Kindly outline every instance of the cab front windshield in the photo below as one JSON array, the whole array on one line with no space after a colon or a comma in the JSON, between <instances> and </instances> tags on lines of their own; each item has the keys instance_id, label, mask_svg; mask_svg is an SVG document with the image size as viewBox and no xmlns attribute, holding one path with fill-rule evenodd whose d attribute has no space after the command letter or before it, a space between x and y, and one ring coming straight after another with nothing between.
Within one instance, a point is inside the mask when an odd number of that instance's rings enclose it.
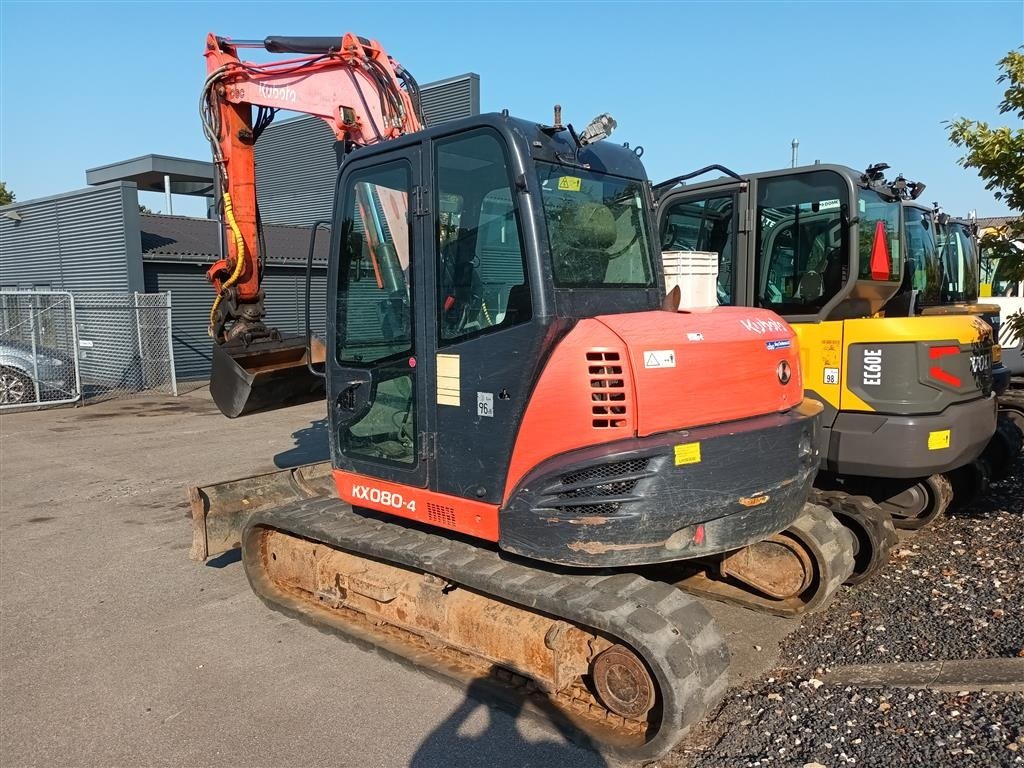
<instances>
[{"instance_id":1,"label":"cab front windshield","mask_svg":"<svg viewBox=\"0 0 1024 768\"><path fill-rule=\"evenodd\" d=\"M648 225L649 213L642 181L600 174L578 168L538 162L538 172L549 239L555 286L563 288L646 288L654 284Z\"/></svg>"}]
</instances>

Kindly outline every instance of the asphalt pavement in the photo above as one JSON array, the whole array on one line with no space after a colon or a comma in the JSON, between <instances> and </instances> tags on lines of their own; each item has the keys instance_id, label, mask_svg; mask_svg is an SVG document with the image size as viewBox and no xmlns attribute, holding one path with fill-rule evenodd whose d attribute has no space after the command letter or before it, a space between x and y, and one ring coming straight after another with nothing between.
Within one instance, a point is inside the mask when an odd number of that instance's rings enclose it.
<instances>
[{"instance_id":1,"label":"asphalt pavement","mask_svg":"<svg viewBox=\"0 0 1024 768\"><path fill-rule=\"evenodd\" d=\"M327 438L322 402L232 421L220 417L203 389L178 398L142 397L73 409L0 414L0 766L413 766L417 768L468 766L604 766L608 763L535 717L484 702L462 688L269 611L252 595L235 556L202 566L187 560L190 537L185 488L326 458ZM1018 765L1024 758L1024 694L862 690L820 682L834 664L1008 656L1024 647L1023 471L1017 473L985 502L902 543L886 573L858 590L845 591L826 613L800 623L710 604L732 649L732 690L720 709L660 765L684 768L732 768L751 765Z\"/></svg>"},{"instance_id":2,"label":"asphalt pavement","mask_svg":"<svg viewBox=\"0 0 1024 768\"><path fill-rule=\"evenodd\" d=\"M214 482L326 457L322 402L231 422L221 417L202 390L177 399L145 397L65 410L0 414L0 766L322 766L443 768L480 765L591 767L607 765L601 757L575 745L543 723L483 704L460 688L272 612L252 596L237 559L223 557L220 568L190 562L185 486Z\"/></svg>"}]
</instances>

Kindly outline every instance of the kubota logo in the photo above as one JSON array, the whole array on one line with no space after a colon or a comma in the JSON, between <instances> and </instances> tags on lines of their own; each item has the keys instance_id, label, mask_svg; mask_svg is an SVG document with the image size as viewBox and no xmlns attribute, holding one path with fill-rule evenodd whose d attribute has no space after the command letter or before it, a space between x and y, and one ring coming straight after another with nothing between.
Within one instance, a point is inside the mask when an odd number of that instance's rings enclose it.
<instances>
[{"instance_id":1,"label":"kubota logo","mask_svg":"<svg viewBox=\"0 0 1024 768\"><path fill-rule=\"evenodd\" d=\"M787 326L782 322L774 320L761 320L741 319L741 325L749 331L762 335L769 332L786 332Z\"/></svg>"},{"instance_id":2,"label":"kubota logo","mask_svg":"<svg viewBox=\"0 0 1024 768\"><path fill-rule=\"evenodd\" d=\"M281 101L292 102L297 102L297 94L293 89L287 86L271 86L260 83L258 89L261 96Z\"/></svg>"}]
</instances>

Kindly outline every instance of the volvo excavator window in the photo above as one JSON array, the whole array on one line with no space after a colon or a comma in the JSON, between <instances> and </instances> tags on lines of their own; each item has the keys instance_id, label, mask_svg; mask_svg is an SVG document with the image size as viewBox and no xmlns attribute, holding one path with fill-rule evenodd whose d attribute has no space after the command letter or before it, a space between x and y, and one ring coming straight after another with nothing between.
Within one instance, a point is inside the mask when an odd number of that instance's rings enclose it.
<instances>
[{"instance_id":1,"label":"volvo excavator window","mask_svg":"<svg viewBox=\"0 0 1024 768\"><path fill-rule=\"evenodd\" d=\"M700 251L718 254L717 300L720 305L728 305L734 302L733 283L736 245L734 227L735 195L719 197L681 200L673 204L666 213L661 245L664 251Z\"/></svg>"},{"instance_id":2,"label":"volvo excavator window","mask_svg":"<svg viewBox=\"0 0 1024 768\"><path fill-rule=\"evenodd\" d=\"M907 270L910 276L912 288L917 291L917 302L919 307L933 306L942 303L942 287L946 279L944 266L940 258L935 236L935 222L930 211L908 206L904 208L905 223Z\"/></svg>"},{"instance_id":3,"label":"volvo excavator window","mask_svg":"<svg viewBox=\"0 0 1024 768\"><path fill-rule=\"evenodd\" d=\"M884 246L885 252L888 256L889 274L883 279L891 281L899 281L903 268L900 243L900 234L902 207L898 201L884 198L873 190L861 188L858 193L859 240L858 247L858 278L864 280L882 279L873 275L871 263L873 253Z\"/></svg>"},{"instance_id":4,"label":"volvo excavator window","mask_svg":"<svg viewBox=\"0 0 1024 768\"><path fill-rule=\"evenodd\" d=\"M937 224L937 244L945 277L940 298L943 303L964 302L975 302L978 297L978 256L973 239L964 225L956 222Z\"/></svg>"},{"instance_id":5,"label":"volvo excavator window","mask_svg":"<svg viewBox=\"0 0 1024 768\"><path fill-rule=\"evenodd\" d=\"M653 285L651 250L648 234L649 213L642 181L600 174L578 168L537 162L551 254L555 285L560 288L647 287Z\"/></svg>"},{"instance_id":6,"label":"volvo excavator window","mask_svg":"<svg viewBox=\"0 0 1024 768\"><path fill-rule=\"evenodd\" d=\"M411 322L411 244L408 217L410 170L404 161L385 164L354 175L345 190L342 229L337 311L338 361L347 366L374 368L374 384L364 416L341 427L340 446L346 454L406 464L415 463L415 369L408 366L408 358L415 353Z\"/></svg>"},{"instance_id":7,"label":"volvo excavator window","mask_svg":"<svg viewBox=\"0 0 1024 768\"><path fill-rule=\"evenodd\" d=\"M438 208L435 221L438 250L438 294L439 342L443 345L527 321L531 318L531 303L518 208L512 191L511 176L502 142L496 133L488 129L480 129L435 142L435 153Z\"/></svg>"},{"instance_id":8,"label":"volvo excavator window","mask_svg":"<svg viewBox=\"0 0 1024 768\"><path fill-rule=\"evenodd\" d=\"M842 201L848 197L847 187L841 176L831 171L815 171L764 180L758 185L758 212L757 257L758 305L783 314L812 314L817 312L842 289L849 267L847 227L843 226Z\"/></svg>"}]
</instances>

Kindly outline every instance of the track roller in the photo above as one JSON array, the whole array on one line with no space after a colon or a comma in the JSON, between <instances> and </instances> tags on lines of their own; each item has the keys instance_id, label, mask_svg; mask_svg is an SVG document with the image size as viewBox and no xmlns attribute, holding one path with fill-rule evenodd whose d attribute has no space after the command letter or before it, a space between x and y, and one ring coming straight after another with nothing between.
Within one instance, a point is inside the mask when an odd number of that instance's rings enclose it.
<instances>
[{"instance_id":1,"label":"track roller","mask_svg":"<svg viewBox=\"0 0 1024 768\"><path fill-rule=\"evenodd\" d=\"M842 584L849 579L855 568L853 536L827 508L814 504L806 504L802 514L788 529L765 540L717 558L701 563L702 570L673 582L680 588L692 594L782 616L797 616L820 610L828 604ZM676 563L674 567L689 567L691 563Z\"/></svg>"},{"instance_id":2,"label":"track roller","mask_svg":"<svg viewBox=\"0 0 1024 768\"><path fill-rule=\"evenodd\" d=\"M622 760L650 761L664 754L725 695L728 651L704 606L671 585L653 582L633 573L591 574L553 572L491 550L357 512L340 500L321 498L255 511L242 534L242 562L253 590L271 608L374 646L504 698L523 699L597 749Z\"/></svg>"},{"instance_id":3,"label":"track roller","mask_svg":"<svg viewBox=\"0 0 1024 768\"><path fill-rule=\"evenodd\" d=\"M813 490L812 497L815 502L828 508L854 536L854 571L844 584L851 586L862 583L876 574L888 562L890 550L898 543L898 536L890 514L866 496L853 496L841 491L831 491Z\"/></svg>"}]
</instances>

